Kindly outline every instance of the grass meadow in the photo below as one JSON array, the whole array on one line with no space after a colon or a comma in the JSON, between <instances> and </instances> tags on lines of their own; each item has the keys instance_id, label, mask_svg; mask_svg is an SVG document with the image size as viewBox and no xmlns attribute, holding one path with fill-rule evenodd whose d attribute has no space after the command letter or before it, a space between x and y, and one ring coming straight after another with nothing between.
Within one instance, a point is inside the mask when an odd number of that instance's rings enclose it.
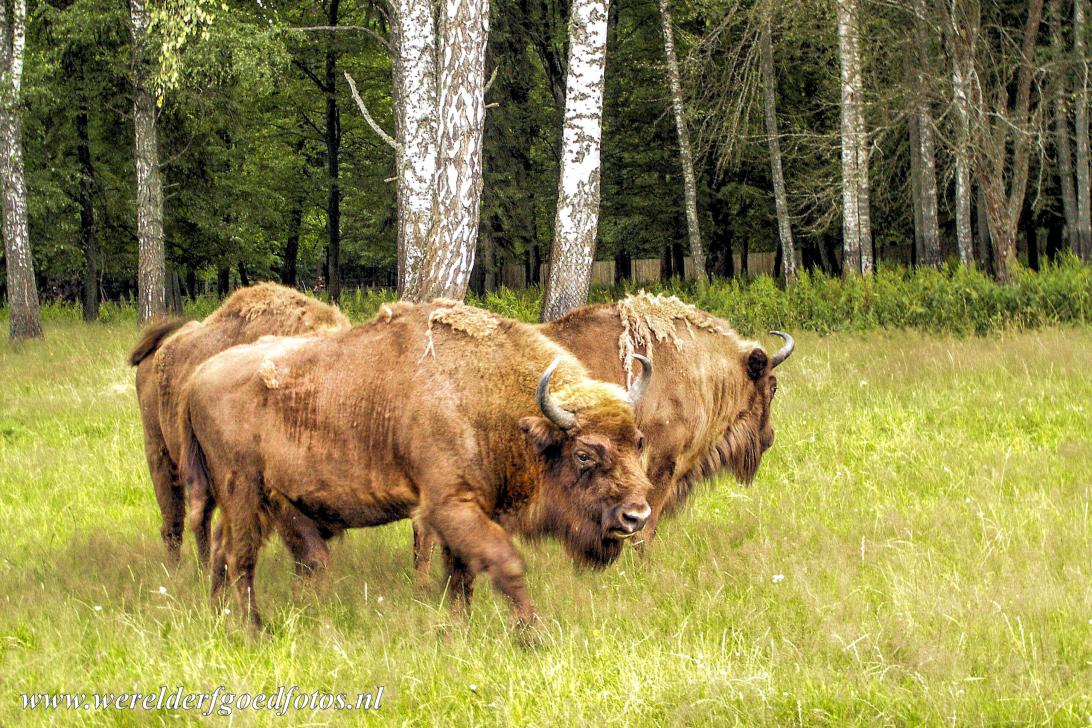
<instances>
[{"instance_id":1,"label":"grass meadow","mask_svg":"<svg viewBox=\"0 0 1092 728\"><path fill-rule=\"evenodd\" d=\"M602 574L578 571L555 544L523 544L530 590L546 623L538 646L524 647L510 638L507 606L481 581L469 624L451 625L438 575L432 594L413 586L408 523L351 533L334 545L331 571L317 587L294 593L288 554L274 541L262 553L257 584L272 634L252 641L236 615L212 615L190 540L178 570L164 567L157 509L144 459L132 371L123 361L138 332L133 323L48 322L45 340L0 348L0 724L185 725L205 720L195 713L23 711L21 693L167 690L269 692L281 685L353 694L385 686L381 709L371 713L239 711L229 718L233 725L905 725L1091 724L1092 714L1092 328L1054 328L973 338L890 331L799 336L796 356L780 371L774 414L777 439L751 488L723 479L703 489L684 513L664 523L650 555L629 552Z\"/></svg>"}]
</instances>

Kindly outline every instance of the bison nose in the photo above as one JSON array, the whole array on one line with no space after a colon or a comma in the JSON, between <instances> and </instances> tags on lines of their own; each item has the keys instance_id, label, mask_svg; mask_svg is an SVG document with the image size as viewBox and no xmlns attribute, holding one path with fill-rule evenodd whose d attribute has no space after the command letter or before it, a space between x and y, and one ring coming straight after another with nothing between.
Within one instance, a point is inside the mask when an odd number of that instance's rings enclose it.
<instances>
[{"instance_id":1,"label":"bison nose","mask_svg":"<svg viewBox=\"0 0 1092 728\"><path fill-rule=\"evenodd\" d=\"M644 527L651 514L651 509L646 503L642 503L639 507L632 505L621 507L618 517L618 527L621 532L626 535L631 535L636 533Z\"/></svg>"}]
</instances>

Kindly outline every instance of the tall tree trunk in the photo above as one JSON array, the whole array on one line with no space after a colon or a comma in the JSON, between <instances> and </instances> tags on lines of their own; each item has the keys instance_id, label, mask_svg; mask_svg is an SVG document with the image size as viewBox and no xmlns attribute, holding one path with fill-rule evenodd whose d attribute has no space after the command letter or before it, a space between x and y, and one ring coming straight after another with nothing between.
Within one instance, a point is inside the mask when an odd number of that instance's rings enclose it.
<instances>
[{"instance_id":1,"label":"tall tree trunk","mask_svg":"<svg viewBox=\"0 0 1092 728\"><path fill-rule=\"evenodd\" d=\"M478 235L482 182L482 145L485 115L484 92L484 63L488 37L489 9L487 0L444 0L441 38L438 113L437 163L429 244L421 259L416 280L409 281L403 297L421 302L438 297L464 299L474 262Z\"/></svg>"},{"instance_id":2,"label":"tall tree trunk","mask_svg":"<svg viewBox=\"0 0 1092 728\"><path fill-rule=\"evenodd\" d=\"M1074 37L1074 53L1078 60L1075 108L1077 209L1079 253L1084 260L1092 262L1092 217L1090 217L1089 144L1089 125L1088 116L1089 94L1089 75L1087 58L1085 56L1085 41L1086 23L1085 0L1075 0L1073 29Z\"/></svg>"},{"instance_id":3,"label":"tall tree trunk","mask_svg":"<svg viewBox=\"0 0 1092 728\"><path fill-rule=\"evenodd\" d=\"M83 320L92 321L98 318L99 308L98 273L97 267L98 253L97 232L95 222L93 201L95 186L95 173L90 149L88 112L86 99L82 99L80 107L75 116L75 124L77 147L77 156L80 169L78 196L80 209L79 240L84 259L81 299Z\"/></svg>"},{"instance_id":4,"label":"tall tree trunk","mask_svg":"<svg viewBox=\"0 0 1092 728\"><path fill-rule=\"evenodd\" d=\"M764 91L764 113L768 144L780 243L780 249L783 277L788 284L796 280L796 268L795 247L790 222L785 183L783 174L776 106L776 80L771 35L771 22L768 18L763 24L761 31L761 68Z\"/></svg>"},{"instance_id":5,"label":"tall tree trunk","mask_svg":"<svg viewBox=\"0 0 1092 728\"><path fill-rule=\"evenodd\" d=\"M397 130L396 160L398 181L398 285L401 292L415 287L420 270L420 262L426 248L432 223L432 210L437 157L436 34L430 0L396 0L392 35L396 44L395 87Z\"/></svg>"},{"instance_id":6,"label":"tall tree trunk","mask_svg":"<svg viewBox=\"0 0 1092 728\"><path fill-rule=\"evenodd\" d=\"M340 297L341 286L340 246L341 238L340 224L341 218L340 206L341 196L339 178L341 130L339 109L337 101L336 70L338 55L330 43L327 48L325 56L325 85L326 99L325 132L328 192L327 201L327 288L330 301L337 303ZM328 7L328 26L335 27L339 24L339 0L330 0Z\"/></svg>"},{"instance_id":7,"label":"tall tree trunk","mask_svg":"<svg viewBox=\"0 0 1092 728\"><path fill-rule=\"evenodd\" d=\"M914 0L914 20L918 51L915 95L921 168L920 173L921 190L922 254L921 264L938 268L942 262L942 253L940 243L933 117L929 102L925 68L932 55L930 51L933 45L926 16L926 0Z\"/></svg>"},{"instance_id":8,"label":"tall tree trunk","mask_svg":"<svg viewBox=\"0 0 1092 728\"><path fill-rule=\"evenodd\" d=\"M554 238L542 312L543 321L554 321L568 311L587 302L591 268L594 259L600 198L600 159L608 19L608 0L574 0L571 7L568 66L559 189Z\"/></svg>"},{"instance_id":9,"label":"tall tree trunk","mask_svg":"<svg viewBox=\"0 0 1092 728\"><path fill-rule=\"evenodd\" d=\"M152 91L147 54L149 15L144 0L129 0L131 27L133 43L133 91L134 151L136 174L137 233L139 250L138 263L138 318L141 325L164 315L166 308L166 280L163 223L163 199L159 163L156 121L156 102Z\"/></svg>"},{"instance_id":10,"label":"tall tree trunk","mask_svg":"<svg viewBox=\"0 0 1092 728\"><path fill-rule=\"evenodd\" d=\"M227 296L231 289L230 286L230 268L226 266L222 266L218 268L217 277L217 294L221 299Z\"/></svg>"},{"instance_id":11,"label":"tall tree trunk","mask_svg":"<svg viewBox=\"0 0 1092 728\"><path fill-rule=\"evenodd\" d=\"M705 255L701 239L697 202L697 190L691 146L685 116L681 86L679 67L675 49L672 18L668 0L659 0L668 75L679 144L684 184L684 196L690 253L693 264L693 274L696 279L703 281L707 279L705 268Z\"/></svg>"},{"instance_id":12,"label":"tall tree trunk","mask_svg":"<svg viewBox=\"0 0 1092 728\"><path fill-rule=\"evenodd\" d=\"M976 235L978 259L982 269L989 274L993 273L992 247L989 232L989 224L984 191L981 184L977 184L976 204L977 228Z\"/></svg>"},{"instance_id":13,"label":"tall tree trunk","mask_svg":"<svg viewBox=\"0 0 1092 728\"><path fill-rule=\"evenodd\" d=\"M956 229L958 250L962 265L971 265L974 259L971 214L971 198L972 194L970 156L969 104L966 81L966 70L953 53L953 98L956 111L957 127L954 153L956 169Z\"/></svg>"},{"instance_id":14,"label":"tall tree trunk","mask_svg":"<svg viewBox=\"0 0 1092 728\"><path fill-rule=\"evenodd\" d=\"M910 186L914 233L914 242L912 260L914 266L920 265L924 259L923 240L921 173L921 149L919 131L920 119L916 113L911 113L908 119L908 128L910 140Z\"/></svg>"},{"instance_id":15,"label":"tall tree trunk","mask_svg":"<svg viewBox=\"0 0 1092 728\"><path fill-rule=\"evenodd\" d=\"M872 265L868 178L869 147L863 111L863 93L860 44L860 0L836 0L841 70L841 113L843 216L843 272L847 274L871 273Z\"/></svg>"},{"instance_id":16,"label":"tall tree trunk","mask_svg":"<svg viewBox=\"0 0 1092 728\"><path fill-rule=\"evenodd\" d=\"M22 108L21 87L25 48L26 8L25 0L13 0L10 21L6 2L0 9L0 30L2 87L0 91L0 147L3 200L3 233L5 244L8 302L10 311L9 334L12 341L42 336L40 311L28 231L27 203L22 144Z\"/></svg>"},{"instance_id":17,"label":"tall tree trunk","mask_svg":"<svg viewBox=\"0 0 1092 728\"><path fill-rule=\"evenodd\" d=\"M1066 231L1073 247L1077 249L1078 231L1078 219L1076 195L1074 184L1073 153L1070 139L1069 118L1067 103L1067 77L1068 65L1064 65L1054 76L1054 134L1058 173ZM1051 37L1053 49L1060 60L1066 56L1063 40L1062 29L1065 20L1061 13L1060 0L1050 0L1048 6L1048 14L1051 24Z\"/></svg>"}]
</instances>

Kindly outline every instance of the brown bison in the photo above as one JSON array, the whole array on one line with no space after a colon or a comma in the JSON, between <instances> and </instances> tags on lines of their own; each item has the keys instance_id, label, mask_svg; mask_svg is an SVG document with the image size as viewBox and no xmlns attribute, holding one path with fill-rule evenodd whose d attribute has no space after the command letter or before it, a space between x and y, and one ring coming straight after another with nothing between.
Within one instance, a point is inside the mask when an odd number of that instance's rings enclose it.
<instances>
[{"instance_id":1,"label":"brown bison","mask_svg":"<svg viewBox=\"0 0 1092 728\"><path fill-rule=\"evenodd\" d=\"M637 425L649 440L645 455L648 475L653 487L648 500L653 511L640 541L642 548L653 539L660 516L676 511L699 482L727 469L742 483L748 483L755 477L763 453L773 444L774 434L770 421L770 407L778 384L772 371L789 357L795 347L791 335L772 331L786 342L771 359L757 343L740 338L728 323L677 299L641 293L613 303L592 305L576 309L555 322L539 325L538 330L573 353L598 380L622 383L632 379L634 358L640 349L655 363L657 374L637 410ZM427 585L434 537L415 523L415 559L418 583Z\"/></svg>"},{"instance_id":2,"label":"brown bison","mask_svg":"<svg viewBox=\"0 0 1092 728\"><path fill-rule=\"evenodd\" d=\"M271 283L263 283L234 292L215 312L200 322L166 321L148 326L128 361L137 368L136 386L143 425L146 456L163 521L161 534L172 562L178 561L182 539L186 508L185 492L178 478L176 465L181 452L181 441L177 428L178 395L181 384L201 362L231 346L252 342L265 335L274 334L290 335L349 327L349 321L336 309L286 287ZM212 504L205 499L190 513L202 564L208 560L208 527Z\"/></svg>"},{"instance_id":3,"label":"brown bison","mask_svg":"<svg viewBox=\"0 0 1092 728\"><path fill-rule=\"evenodd\" d=\"M213 595L220 593L226 576L255 628L261 624L252 586L259 547L271 528L292 534L289 545L299 559L320 567L328 557L322 531L374 526L414 516L435 532L442 543L456 611L467 608L475 576L483 570L511 603L519 624L531 623L535 612L524 583L524 566L509 534L558 537L574 559L601 567L618 557L625 539L641 531L650 513L647 496L650 486L641 461L644 438L636 426L634 406L650 381L651 365L645 367L628 390L592 379L578 360L529 326L454 302L389 306L373 321L324 337L268 338L224 352L200 365L185 387L179 425L186 430L181 473L194 493L209 489L222 514L212 559Z\"/></svg>"}]
</instances>

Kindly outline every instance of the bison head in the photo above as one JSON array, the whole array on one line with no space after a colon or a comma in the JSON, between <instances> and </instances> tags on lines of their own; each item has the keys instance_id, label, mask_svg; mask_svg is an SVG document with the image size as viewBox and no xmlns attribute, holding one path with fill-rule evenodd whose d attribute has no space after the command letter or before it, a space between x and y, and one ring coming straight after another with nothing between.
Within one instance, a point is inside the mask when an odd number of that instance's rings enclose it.
<instances>
[{"instance_id":1,"label":"bison head","mask_svg":"<svg viewBox=\"0 0 1092 728\"><path fill-rule=\"evenodd\" d=\"M748 389L749 395L744 402L744 410L726 434L727 458L737 478L744 483L749 483L755 476L763 454L772 446L775 437L770 418L772 401L777 389L777 380L772 371L787 359L794 351L794 340L789 334L771 330L771 334L781 337L786 342L771 359L762 348L754 348L745 356L744 365L750 385Z\"/></svg>"},{"instance_id":2,"label":"bison head","mask_svg":"<svg viewBox=\"0 0 1092 728\"><path fill-rule=\"evenodd\" d=\"M560 388L556 399L548 393L550 380L561 359L555 360L541 376L537 390L537 401L543 416L523 417L519 424L535 454L542 460L539 503L542 530L559 535L570 554L582 562L597 566L606 566L620 554L624 541L641 530L652 512L646 499L650 486L641 458L645 438L636 426L634 407L646 388L652 371L648 360L640 356L644 368L641 376L626 394L615 385L584 379Z\"/></svg>"}]
</instances>

